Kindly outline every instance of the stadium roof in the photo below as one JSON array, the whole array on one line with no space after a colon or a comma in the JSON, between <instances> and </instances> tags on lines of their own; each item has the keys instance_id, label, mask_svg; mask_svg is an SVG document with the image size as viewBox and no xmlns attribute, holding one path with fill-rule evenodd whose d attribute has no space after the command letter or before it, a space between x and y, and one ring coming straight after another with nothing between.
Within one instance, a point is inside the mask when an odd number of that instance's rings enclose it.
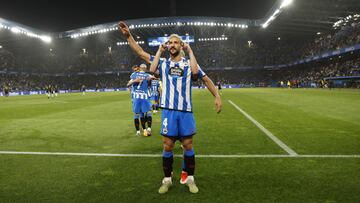
<instances>
[{"instance_id":1,"label":"stadium roof","mask_svg":"<svg viewBox=\"0 0 360 203\"><path fill-rule=\"evenodd\" d=\"M320 32L327 32L332 29L334 23L350 15L359 14L360 12L360 4L359 0L294 0L291 6L288 7L274 22L269 28L270 30L283 33L314 34Z\"/></svg>"},{"instance_id":2,"label":"stadium roof","mask_svg":"<svg viewBox=\"0 0 360 203\"><path fill-rule=\"evenodd\" d=\"M119 1L108 0L96 1L82 1L60 0L62 1L46 0L26 1L20 0L2 0L0 4L0 17L34 27L38 29L53 32L60 32L94 25L122 20L152 18L174 16L204 16L255 19L263 18L267 12L277 0L225 0L219 1L197 0L141 0L133 1L129 0Z\"/></svg>"},{"instance_id":3,"label":"stadium roof","mask_svg":"<svg viewBox=\"0 0 360 203\"><path fill-rule=\"evenodd\" d=\"M159 15L169 16L168 5L171 9L174 5L164 4L167 11L163 11L161 6L156 9L152 13L152 6L157 5L161 5L161 0L155 1L149 1L143 4L150 6L144 10L151 11L150 13L142 13L143 6L137 7L133 10L120 8L132 8L133 4L130 1L118 8L115 6L117 11L121 11L116 19L125 19L132 29L141 29L146 28L151 33L161 27L163 33L167 29L171 30L175 27L210 27L220 28L217 30L224 30L228 28L243 29L250 27L266 28L267 31L274 32L280 34L289 33L303 35L314 35L319 32L326 32L332 29L333 24L347 16L352 15L360 11L360 5L357 0L270 0L265 5L263 0L243 1L235 1L225 0L216 3L219 7L214 13L214 5L216 7L212 1L201 4L202 1L191 2L187 0L181 1L181 4L176 5L176 0L169 0L176 6L172 14L194 14L208 14L210 17L191 16L153 17ZM49 33L44 36L65 38L69 37L74 38L114 31L117 29L117 20L112 22L100 24L58 33ZM15 26L25 33L38 34L38 38L42 37L44 32L10 21L4 19L0 19L3 27L6 26L10 29ZM58 16L57 19L69 24L75 24L77 18L83 19L85 15L79 15L69 22L68 18L62 18ZM98 19L102 19L101 11L87 17L98 16ZM184 8L184 5L193 5L195 9ZM143 5L141 1L136 1L136 4ZM135 18L140 16L144 16L148 18ZM74 4L74 8L78 8L78 4ZM66 2L60 1L67 6ZM224 16L222 17L211 17L212 16ZM28 9L21 6L19 8ZM28 21L30 25L33 21ZM240 12L236 13L237 8ZM18 32L20 30L11 30ZM3 5L0 10L4 9Z\"/></svg>"}]
</instances>

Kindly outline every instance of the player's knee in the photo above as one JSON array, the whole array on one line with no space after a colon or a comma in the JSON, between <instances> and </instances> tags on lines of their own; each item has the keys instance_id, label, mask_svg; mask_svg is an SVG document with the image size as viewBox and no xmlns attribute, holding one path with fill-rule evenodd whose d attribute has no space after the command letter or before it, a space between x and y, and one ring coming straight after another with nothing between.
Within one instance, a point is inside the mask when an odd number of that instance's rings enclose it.
<instances>
[{"instance_id":1,"label":"player's knee","mask_svg":"<svg viewBox=\"0 0 360 203\"><path fill-rule=\"evenodd\" d=\"M174 145L175 144L166 140L164 140L163 145L164 150L168 152L173 151Z\"/></svg>"},{"instance_id":2,"label":"player's knee","mask_svg":"<svg viewBox=\"0 0 360 203\"><path fill-rule=\"evenodd\" d=\"M165 144L164 142L164 150L168 152L173 151L173 148L175 148L171 145Z\"/></svg>"},{"instance_id":3,"label":"player's knee","mask_svg":"<svg viewBox=\"0 0 360 203\"><path fill-rule=\"evenodd\" d=\"M188 151L193 149L193 145L192 138L190 138L182 140L182 143L184 150Z\"/></svg>"},{"instance_id":4,"label":"player's knee","mask_svg":"<svg viewBox=\"0 0 360 203\"><path fill-rule=\"evenodd\" d=\"M184 150L188 151L193 149L193 144L191 143L187 143L189 144L183 144L183 146Z\"/></svg>"}]
</instances>

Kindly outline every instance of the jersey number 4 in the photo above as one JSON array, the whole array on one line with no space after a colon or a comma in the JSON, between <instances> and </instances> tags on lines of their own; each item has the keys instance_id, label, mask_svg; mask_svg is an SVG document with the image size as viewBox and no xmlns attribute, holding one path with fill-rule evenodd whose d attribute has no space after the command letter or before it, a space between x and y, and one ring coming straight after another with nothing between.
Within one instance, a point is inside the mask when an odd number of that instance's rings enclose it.
<instances>
[{"instance_id":1,"label":"jersey number 4","mask_svg":"<svg viewBox=\"0 0 360 203\"><path fill-rule=\"evenodd\" d=\"M163 121L163 126L166 127L167 127L168 123L168 118L165 118Z\"/></svg>"}]
</instances>

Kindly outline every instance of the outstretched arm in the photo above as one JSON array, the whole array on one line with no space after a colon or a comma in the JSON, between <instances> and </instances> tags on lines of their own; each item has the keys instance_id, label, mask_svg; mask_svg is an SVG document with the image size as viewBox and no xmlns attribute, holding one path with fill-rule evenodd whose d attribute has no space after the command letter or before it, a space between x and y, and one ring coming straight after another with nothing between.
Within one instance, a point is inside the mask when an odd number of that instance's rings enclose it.
<instances>
[{"instance_id":1,"label":"outstretched arm","mask_svg":"<svg viewBox=\"0 0 360 203\"><path fill-rule=\"evenodd\" d=\"M124 36L127 40L132 50L142 59L148 63L150 63L150 54L146 52L137 44L135 40L131 34L129 27L127 26L125 22L121 21L118 24L118 26L120 30Z\"/></svg>"},{"instance_id":2,"label":"outstretched arm","mask_svg":"<svg viewBox=\"0 0 360 203\"><path fill-rule=\"evenodd\" d=\"M204 82L209 91L210 91L215 98L215 104L216 112L219 113L221 112L222 107L222 103L221 98L214 84L210 78L208 76L204 76L202 79Z\"/></svg>"}]
</instances>

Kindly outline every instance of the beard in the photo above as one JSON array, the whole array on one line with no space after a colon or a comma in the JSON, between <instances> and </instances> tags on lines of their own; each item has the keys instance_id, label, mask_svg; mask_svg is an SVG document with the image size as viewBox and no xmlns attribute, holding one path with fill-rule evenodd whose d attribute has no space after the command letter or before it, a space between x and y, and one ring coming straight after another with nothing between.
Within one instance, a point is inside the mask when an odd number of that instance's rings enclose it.
<instances>
[{"instance_id":1,"label":"beard","mask_svg":"<svg viewBox=\"0 0 360 203\"><path fill-rule=\"evenodd\" d=\"M180 54L180 50L176 50L174 47L175 52L174 50L173 52L171 48L169 52L172 57L176 57Z\"/></svg>"}]
</instances>

